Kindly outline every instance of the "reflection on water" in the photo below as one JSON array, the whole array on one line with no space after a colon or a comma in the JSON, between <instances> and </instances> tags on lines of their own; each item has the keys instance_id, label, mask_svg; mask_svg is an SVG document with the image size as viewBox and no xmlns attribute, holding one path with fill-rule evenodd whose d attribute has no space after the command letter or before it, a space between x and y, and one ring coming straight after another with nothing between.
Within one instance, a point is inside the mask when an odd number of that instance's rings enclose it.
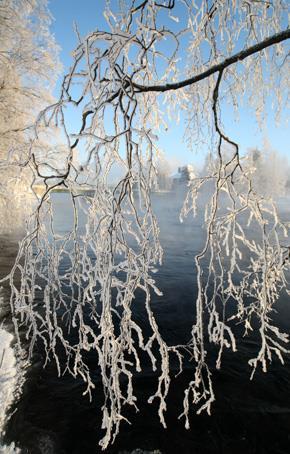
<instances>
[{"instance_id":1,"label":"reflection on water","mask_svg":"<svg viewBox=\"0 0 290 454\"><path fill-rule=\"evenodd\" d=\"M184 388L192 378L194 370L189 363L183 374L173 381L168 401L167 421L168 429L163 429L159 423L155 404L150 405L146 403L157 383L155 375L147 369L137 376L135 381L140 413L136 414L130 409L126 414L133 424L124 423L115 444L105 452L112 453L139 448L146 449L158 449L163 453L213 454L290 453L290 362L288 357L284 366L274 359L271 370L266 374L258 371L252 382L249 381L250 369L247 362L257 351L257 341L254 337L240 339L237 353L225 353L221 371L213 371L216 398L212 416L202 415L196 416L192 410L191 430L185 431L183 422L176 418L181 413ZM43 357L40 350L34 355L34 362L28 373L22 396L17 405L17 410L10 419L7 429L7 442L17 441L26 453L84 454L100 452L97 442L100 438L101 408L103 402L102 389L97 385L93 402L82 396L84 384L68 375L58 378L54 364L48 364L47 369L42 368ZM179 224L180 199L172 194L155 194L153 202L159 220L161 235L161 242L165 252L163 265L156 276L159 286L163 292L163 297L154 296L152 304L162 334L168 343L175 344L189 340L191 327L194 320L194 304L196 292L193 256L202 246L201 216ZM70 228L73 214L66 194L53 194L54 230L63 233ZM8 272L15 249L15 245L3 243L1 273ZM289 332L290 312L286 299L278 303L279 314L277 320ZM144 316L141 299L137 295L134 305L138 322L142 325ZM89 358L91 371L97 370L95 358ZM80 229L84 229L85 219L81 218ZM96 372L95 382L100 383ZM287 215L286 204L283 213Z\"/></svg>"}]
</instances>

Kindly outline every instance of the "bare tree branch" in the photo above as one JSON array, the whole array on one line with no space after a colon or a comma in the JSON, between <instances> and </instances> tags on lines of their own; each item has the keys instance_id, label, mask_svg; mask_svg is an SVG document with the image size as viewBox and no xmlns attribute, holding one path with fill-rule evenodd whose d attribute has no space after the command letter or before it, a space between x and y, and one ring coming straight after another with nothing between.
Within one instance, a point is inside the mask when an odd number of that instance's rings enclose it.
<instances>
[{"instance_id":1,"label":"bare tree branch","mask_svg":"<svg viewBox=\"0 0 290 454\"><path fill-rule=\"evenodd\" d=\"M285 41L290 38L290 29L287 29L268 38L263 41L256 44L226 59L222 62L218 64L214 65L205 71L192 77L182 81L174 83L170 83L162 85L143 86L132 81L131 80L131 84L141 92L165 92L171 90L177 90L189 86L207 78L212 75L225 69L235 63L242 61L250 56L255 54L275 44Z\"/></svg>"}]
</instances>

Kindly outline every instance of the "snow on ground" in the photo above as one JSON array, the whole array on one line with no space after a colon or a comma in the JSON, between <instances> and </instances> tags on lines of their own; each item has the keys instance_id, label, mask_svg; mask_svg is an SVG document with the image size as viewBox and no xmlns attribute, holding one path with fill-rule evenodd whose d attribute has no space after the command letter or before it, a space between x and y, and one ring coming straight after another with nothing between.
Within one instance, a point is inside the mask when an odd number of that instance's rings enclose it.
<instances>
[{"instance_id":1,"label":"snow on ground","mask_svg":"<svg viewBox=\"0 0 290 454\"><path fill-rule=\"evenodd\" d=\"M13 443L8 446L6 445L0 445L0 454L20 454L20 450L19 449L15 447L14 443Z\"/></svg>"},{"instance_id":2,"label":"snow on ground","mask_svg":"<svg viewBox=\"0 0 290 454\"><path fill-rule=\"evenodd\" d=\"M13 397L14 391L16 384L16 360L13 349L11 346L11 343L13 339L13 336L2 328L0 328L0 435L2 432L5 421L5 415L7 410L13 402Z\"/></svg>"},{"instance_id":3,"label":"snow on ground","mask_svg":"<svg viewBox=\"0 0 290 454\"><path fill-rule=\"evenodd\" d=\"M21 452L14 446L14 442L10 446L2 445L1 443L1 439L4 434L4 428L7 412L10 406L12 405L17 384L17 375L16 360L13 348L11 347L11 343L14 337L4 329L0 327L0 454L13 454Z\"/></svg>"}]
</instances>

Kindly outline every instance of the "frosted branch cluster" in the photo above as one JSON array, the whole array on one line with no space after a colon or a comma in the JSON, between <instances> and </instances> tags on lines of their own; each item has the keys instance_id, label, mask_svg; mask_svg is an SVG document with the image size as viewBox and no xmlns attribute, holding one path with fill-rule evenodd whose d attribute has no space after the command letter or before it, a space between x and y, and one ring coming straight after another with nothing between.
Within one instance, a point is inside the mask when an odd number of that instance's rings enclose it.
<instances>
[{"instance_id":1,"label":"frosted branch cluster","mask_svg":"<svg viewBox=\"0 0 290 454\"><path fill-rule=\"evenodd\" d=\"M74 63L63 81L60 100L40 113L36 127L36 133L45 126L59 128L66 145L60 158L44 159L41 151L32 149L28 162L35 175L34 184L42 180L46 192L37 201L37 207L29 222L27 234L21 244L15 264L9 276L11 288L11 304L16 330L25 325L31 356L36 342L43 342L47 361L54 358L60 375L65 372L82 377L86 385L85 393L91 395L95 385L86 359L88 351L95 354L104 392L102 428L106 431L100 445L104 450L118 435L126 404L139 408L134 391L134 375L142 370L142 357L147 355L154 371L159 373L156 391L149 401L158 400L160 422L166 427L166 399L171 382L170 361L175 356L182 372L184 355L192 356L192 379L184 393L182 418L189 429L189 414L192 403L197 411L210 411L215 395L207 358L206 342L217 345L216 367L221 368L223 349L237 349L233 326L237 321L244 324L246 335L252 328L253 319L259 325L260 349L250 363L254 373L259 364L265 372L274 354L283 362L283 355L288 353L288 336L273 324L271 316L276 302L290 288L286 278L289 271L289 226L280 220L273 202L258 193L252 183L252 168L240 154L239 145L223 131L222 106L227 101L238 111L242 101L250 104L259 121L263 120L267 96L271 93L277 94L277 114L283 103L284 87L287 83L284 42L260 49L241 61L226 65L221 64L229 57L285 30L286 3L279 0L274 2L248 1L135 0L109 3L104 13L108 24L107 31L96 30L82 39L77 32L79 43L73 54ZM204 214L205 244L195 258L198 294L192 306L197 313L189 345L168 345L162 337L151 306L151 293L161 294L155 283L154 274L162 262L162 248L159 241L159 229L151 204L151 190L157 177L158 135L167 128L171 117L177 122L180 115L186 116L188 145L194 148L206 143L214 157L209 174L193 180L188 190L181 217L205 208ZM70 232L61 234L56 228L52 199L55 188L69 190L73 225ZM135 292L144 296L149 334L145 335L134 316ZM167 85L188 79L221 63L219 70L199 81L172 90ZM67 117L69 112L75 112L79 119L78 131L74 130ZM119 180L112 186L110 177L115 166L121 169ZM203 206L201 199L205 189L210 195ZM93 197L84 196L84 188L92 191ZM160 91L148 87L164 86ZM45 296L39 303L40 291ZM258 239L250 237L253 230ZM84 227L81 218L87 219Z\"/></svg>"}]
</instances>

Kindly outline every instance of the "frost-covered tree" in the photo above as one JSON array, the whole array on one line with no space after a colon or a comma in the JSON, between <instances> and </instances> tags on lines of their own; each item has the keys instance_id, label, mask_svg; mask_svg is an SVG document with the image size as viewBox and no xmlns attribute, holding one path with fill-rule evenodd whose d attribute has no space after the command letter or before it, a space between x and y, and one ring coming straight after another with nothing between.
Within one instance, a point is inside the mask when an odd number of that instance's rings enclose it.
<instances>
[{"instance_id":1,"label":"frost-covered tree","mask_svg":"<svg viewBox=\"0 0 290 454\"><path fill-rule=\"evenodd\" d=\"M217 348L216 367L220 368L224 349L237 350L233 324L236 320L244 324L246 334L251 331L253 319L260 339L260 349L250 363L254 372L259 365L265 372L274 354L282 361L287 351L288 336L272 323L271 313L282 291L289 291L285 273L289 268L289 226L280 220L275 206L253 187L251 169L245 166L238 144L223 127L223 104L228 101L238 110L242 100L250 105L260 121L266 111L266 102L269 96L276 102L274 108L278 114L284 103L288 80L286 41L290 36L287 26L287 1L231 0L125 0L108 3L104 12L108 25L106 30L98 29L81 38L73 54L74 63L64 78L59 101L42 112L38 119L38 128L56 124L62 129L67 145L66 156L51 166L49 174L43 174L32 152L28 156L29 165L43 181L46 188L20 247L16 262L9 276L11 287L11 305L17 334L20 327L26 327L32 353L35 343L43 342L48 360L54 358L60 373L67 372L83 378L90 396L95 386L85 357L87 352L96 352L104 392L103 421L104 437L100 443L104 450L118 433L126 404L138 408L133 384L134 374L142 369L141 352L146 355L159 375L156 390L148 402L158 401L160 422L166 427L166 401L171 381L170 366L172 357L177 358L181 372L186 354L192 358L193 377L184 392L183 411L181 416L189 429L189 411L192 405L199 413L204 410L210 413L215 398L205 343L214 343ZM152 208L150 190L156 178L156 155L159 133L166 130L168 116L177 120L181 112L186 120L188 141L193 147L207 143L217 162L210 174L191 180L181 217L197 212L199 191L210 182L204 216L205 242L201 251L193 258L196 270L198 294L193 304L196 316L188 345L168 345L161 335L151 305L152 292L159 293L153 274L162 261L162 250L159 240L159 228ZM66 188L69 192L75 220L69 233L55 232L50 194L56 188ZM134 297L137 291L142 292L151 334L145 335L134 317ZM80 119L78 131L72 131L66 117L66 106L72 106ZM112 189L108 180L111 168L117 164L122 168L122 175ZM94 196L85 205L80 202L84 180L93 188ZM77 146L83 158L80 178L74 155ZM85 232L79 228L79 211L85 211L86 222ZM40 311L35 299L41 284L44 300ZM231 307L231 320L226 316L229 303ZM250 236L253 225L258 239ZM20 273L21 283L16 285Z\"/></svg>"},{"instance_id":2,"label":"frost-covered tree","mask_svg":"<svg viewBox=\"0 0 290 454\"><path fill-rule=\"evenodd\" d=\"M156 168L156 188L160 190L170 190L172 186L172 175L174 170L172 166L169 161L166 160L165 156L160 156L157 161Z\"/></svg>"},{"instance_id":3,"label":"frost-covered tree","mask_svg":"<svg viewBox=\"0 0 290 454\"><path fill-rule=\"evenodd\" d=\"M47 6L46 0L2 0L0 6L0 107L1 111L0 124L0 205L1 209L0 230L4 231L12 229L19 225L23 213L22 206L33 177L30 167L29 161L32 155L32 145L36 148L37 142L35 135L31 131L37 117L39 110L52 101L51 91L59 71L58 52L58 47L49 30L51 19ZM41 147L47 147L49 141L42 142ZM25 202L27 208L27 198Z\"/></svg>"},{"instance_id":4,"label":"frost-covered tree","mask_svg":"<svg viewBox=\"0 0 290 454\"><path fill-rule=\"evenodd\" d=\"M253 174L252 178L255 189L260 193L266 196L276 198L284 195L287 191L287 181L290 169L288 161L286 157L281 155L268 147L265 147L263 151L256 149L250 150L248 154L248 164L252 169Z\"/></svg>"}]
</instances>

